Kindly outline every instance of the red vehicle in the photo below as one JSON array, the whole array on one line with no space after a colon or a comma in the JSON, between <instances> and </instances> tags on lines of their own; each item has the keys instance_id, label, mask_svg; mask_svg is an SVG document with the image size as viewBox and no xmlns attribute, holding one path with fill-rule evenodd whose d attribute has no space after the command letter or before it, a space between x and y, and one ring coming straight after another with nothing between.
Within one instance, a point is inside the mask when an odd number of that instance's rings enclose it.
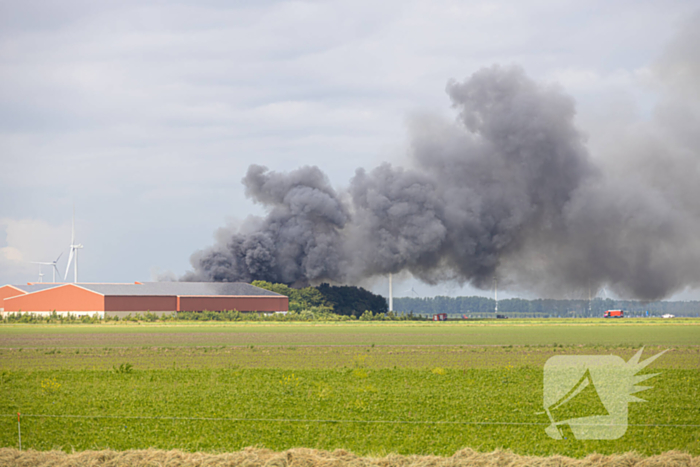
<instances>
[{"instance_id":1,"label":"red vehicle","mask_svg":"<svg viewBox=\"0 0 700 467\"><path fill-rule=\"evenodd\" d=\"M609 310L604 313L604 318L623 318L625 313L621 310Z\"/></svg>"},{"instance_id":2,"label":"red vehicle","mask_svg":"<svg viewBox=\"0 0 700 467\"><path fill-rule=\"evenodd\" d=\"M437 314L434 314L433 317L433 321L446 321L447 319L447 314L445 313L441 313Z\"/></svg>"}]
</instances>

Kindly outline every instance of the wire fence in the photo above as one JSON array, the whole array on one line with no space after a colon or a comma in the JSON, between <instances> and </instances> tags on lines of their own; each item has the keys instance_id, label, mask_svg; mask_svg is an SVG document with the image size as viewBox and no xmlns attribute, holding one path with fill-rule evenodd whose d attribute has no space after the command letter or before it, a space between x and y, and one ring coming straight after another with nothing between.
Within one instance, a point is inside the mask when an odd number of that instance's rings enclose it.
<instances>
[{"instance_id":1,"label":"wire fence","mask_svg":"<svg viewBox=\"0 0 700 467\"><path fill-rule=\"evenodd\" d=\"M434 425L446 424L451 425L498 425L521 426L549 426L551 423L531 422L485 421L420 420L373 420L351 419L311 419L289 418L248 418L226 417L183 417L161 416L125 415L84 415L62 414L21 414L17 414L19 424L20 417L45 418L103 419L143 420L206 421L251 422L292 423L328 423L369 424L411 424ZM700 424L635 424L631 423L621 424L606 424L605 426L654 427L689 428L700 428ZM14 417L16 414L0 414L0 417ZM599 424L579 424L583 426L602 426Z\"/></svg>"}]
</instances>

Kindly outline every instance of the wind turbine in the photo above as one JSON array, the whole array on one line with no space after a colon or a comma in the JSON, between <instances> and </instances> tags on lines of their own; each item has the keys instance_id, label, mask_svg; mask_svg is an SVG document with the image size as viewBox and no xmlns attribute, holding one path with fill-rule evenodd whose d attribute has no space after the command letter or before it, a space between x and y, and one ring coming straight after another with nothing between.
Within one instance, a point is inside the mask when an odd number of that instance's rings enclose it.
<instances>
[{"instance_id":1,"label":"wind turbine","mask_svg":"<svg viewBox=\"0 0 700 467\"><path fill-rule=\"evenodd\" d=\"M78 283L78 250L83 248L83 244L76 244L75 239L75 208L73 211L72 228L71 241L69 257L64 277L64 282L67 278L68 273L72 260L75 255L74 274L74 283Z\"/></svg>"},{"instance_id":2,"label":"wind turbine","mask_svg":"<svg viewBox=\"0 0 700 467\"><path fill-rule=\"evenodd\" d=\"M494 276L494 290L495 308L495 312L497 315L498 311L498 280L497 276Z\"/></svg>"},{"instance_id":3,"label":"wind turbine","mask_svg":"<svg viewBox=\"0 0 700 467\"><path fill-rule=\"evenodd\" d=\"M392 312L393 310L393 274L389 272L389 311Z\"/></svg>"},{"instance_id":4,"label":"wind turbine","mask_svg":"<svg viewBox=\"0 0 700 467\"><path fill-rule=\"evenodd\" d=\"M62 251L54 262L32 262L33 264L46 265L51 265L53 270L53 277L52 282L55 283L56 281L56 273L58 273L59 278L60 276L60 272L58 271L57 264L58 261L62 255ZM40 282L42 282L41 276L44 274L40 274Z\"/></svg>"}]
</instances>

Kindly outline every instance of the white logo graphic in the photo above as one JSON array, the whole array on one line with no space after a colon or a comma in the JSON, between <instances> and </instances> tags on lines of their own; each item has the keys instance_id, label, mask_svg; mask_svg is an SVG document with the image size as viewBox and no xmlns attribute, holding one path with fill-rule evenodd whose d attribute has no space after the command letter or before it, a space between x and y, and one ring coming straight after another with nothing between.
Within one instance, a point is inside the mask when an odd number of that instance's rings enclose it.
<instances>
[{"instance_id":1,"label":"white logo graphic","mask_svg":"<svg viewBox=\"0 0 700 467\"><path fill-rule=\"evenodd\" d=\"M636 385L659 374L635 375L667 351L664 351L641 362L642 348L626 363L621 357L612 355L554 356L547 360L544 369L544 408L552 423L545 430L550 437L556 439L563 439L568 427L576 439L614 440L622 437L628 429L628 402L645 402L632 394L652 388L648 386Z\"/></svg>"}]
</instances>

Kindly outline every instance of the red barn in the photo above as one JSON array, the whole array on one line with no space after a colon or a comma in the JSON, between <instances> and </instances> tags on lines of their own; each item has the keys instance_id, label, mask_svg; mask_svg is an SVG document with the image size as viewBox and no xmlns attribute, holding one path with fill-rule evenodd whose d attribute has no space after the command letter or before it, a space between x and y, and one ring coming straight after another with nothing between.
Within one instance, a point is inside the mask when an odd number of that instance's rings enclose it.
<instances>
[{"instance_id":1,"label":"red barn","mask_svg":"<svg viewBox=\"0 0 700 467\"><path fill-rule=\"evenodd\" d=\"M284 312L288 310L288 297L244 283L151 282L137 283L130 284L107 284L85 283L9 285L0 288L1 309L6 313L26 312L40 314L46 314L55 311L61 314L111 316L121 317L149 312L161 315L181 311L212 311L235 310L242 312Z\"/></svg>"},{"instance_id":2,"label":"red barn","mask_svg":"<svg viewBox=\"0 0 700 467\"><path fill-rule=\"evenodd\" d=\"M40 284L12 285L0 286L0 311L3 311L3 307L4 299L17 296L26 294L32 292L56 286L58 284L45 284Z\"/></svg>"}]
</instances>

